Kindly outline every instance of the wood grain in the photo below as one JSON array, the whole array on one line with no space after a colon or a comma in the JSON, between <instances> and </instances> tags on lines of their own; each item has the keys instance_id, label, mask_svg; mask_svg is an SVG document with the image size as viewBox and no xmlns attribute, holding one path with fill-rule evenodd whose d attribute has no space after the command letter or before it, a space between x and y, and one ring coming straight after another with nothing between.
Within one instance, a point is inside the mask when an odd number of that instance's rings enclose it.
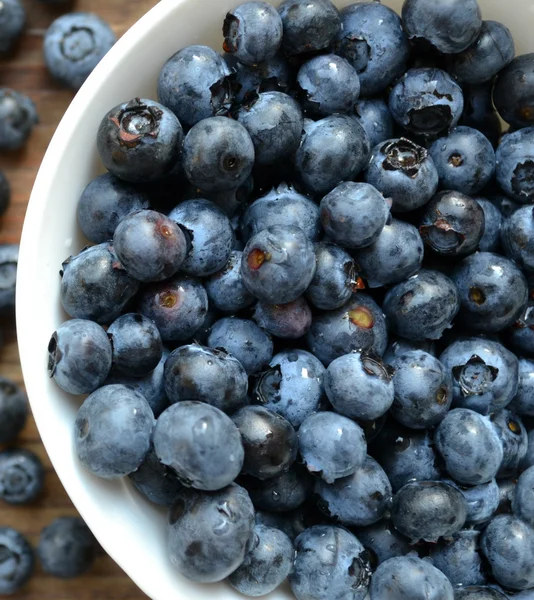
<instances>
[{"instance_id":1,"label":"wood grain","mask_svg":"<svg viewBox=\"0 0 534 600\"><path fill-rule=\"evenodd\" d=\"M55 18L68 10L94 12L108 21L119 36L155 4L155 0L80 0L70 3L47 3L40 0L23 0L28 18L25 34L11 55L0 59L0 87L10 87L29 95L36 103L40 121L26 147L18 152L0 155L0 169L7 174L12 190L12 202L5 216L0 219L0 243L15 243L19 241L27 203L40 162L54 132L73 95L53 81L46 69L42 57L42 41L46 29ZM89 574L73 581L62 581L45 575L38 564L35 576L19 594L12 597L16 600L139 600L147 598L108 556L101 555ZM47 472L45 490L38 502L26 507L11 507L0 504L0 524L15 527L25 534L33 544L37 542L41 529L57 517L77 514L74 508L52 468L32 418L20 437L18 445L33 450L42 458ZM0 374L23 384L19 361L14 323L9 319L0 320L0 328L4 333L4 344L0 351Z\"/></svg>"}]
</instances>

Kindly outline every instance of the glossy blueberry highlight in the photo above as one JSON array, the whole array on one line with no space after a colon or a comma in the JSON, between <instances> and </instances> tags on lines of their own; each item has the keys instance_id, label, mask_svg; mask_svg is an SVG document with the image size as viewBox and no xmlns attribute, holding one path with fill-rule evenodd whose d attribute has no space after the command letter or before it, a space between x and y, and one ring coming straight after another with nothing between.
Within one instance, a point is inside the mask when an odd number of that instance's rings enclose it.
<instances>
[{"instance_id":1,"label":"glossy blueberry highlight","mask_svg":"<svg viewBox=\"0 0 534 600\"><path fill-rule=\"evenodd\" d=\"M238 430L230 418L217 408L198 401L183 401L172 405L158 418L153 437L155 451L161 462L174 470L185 486L208 491L219 490L232 483L241 470L244 458L243 444ZM226 448L224 454L219 451L222 447Z\"/></svg>"},{"instance_id":2,"label":"glossy blueberry highlight","mask_svg":"<svg viewBox=\"0 0 534 600\"><path fill-rule=\"evenodd\" d=\"M364 174L365 180L376 188L387 198L391 198L393 202L391 210L395 212L402 212L414 210L426 204L438 189L438 174L432 159L425 148L405 138L399 139L390 139L380 143L374 147L371 157Z\"/></svg>"},{"instance_id":3,"label":"glossy blueberry highlight","mask_svg":"<svg viewBox=\"0 0 534 600\"><path fill-rule=\"evenodd\" d=\"M274 57L279 49L282 42L283 27L281 18L275 8L266 2L252 1L240 5L227 14L223 24L224 50L232 54L243 64L252 65L266 61Z\"/></svg>"},{"instance_id":4,"label":"glossy blueberry highlight","mask_svg":"<svg viewBox=\"0 0 534 600\"><path fill-rule=\"evenodd\" d=\"M316 267L313 246L303 230L295 226L288 226L276 225L262 230L250 239L244 249L241 264L241 271L244 284L259 300L272 304L279 303L283 304L295 300L306 290L314 276Z\"/></svg>"},{"instance_id":5,"label":"glossy blueberry highlight","mask_svg":"<svg viewBox=\"0 0 534 600\"><path fill-rule=\"evenodd\" d=\"M116 36L108 23L95 14L78 12L62 15L52 23L45 34L43 46L45 63L52 76L62 84L74 90L78 90L99 62L116 42Z\"/></svg>"}]
</instances>

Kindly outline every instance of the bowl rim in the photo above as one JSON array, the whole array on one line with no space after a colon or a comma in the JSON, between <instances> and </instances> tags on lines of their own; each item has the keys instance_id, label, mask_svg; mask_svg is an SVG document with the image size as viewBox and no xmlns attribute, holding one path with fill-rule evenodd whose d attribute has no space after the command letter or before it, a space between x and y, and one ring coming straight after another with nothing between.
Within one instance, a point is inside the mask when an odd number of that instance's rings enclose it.
<instances>
[{"instance_id":1,"label":"bowl rim","mask_svg":"<svg viewBox=\"0 0 534 600\"><path fill-rule=\"evenodd\" d=\"M54 460L48 441L54 436L53 428L49 426L49 416L46 405L38 401L42 393L37 379L31 375L35 367L27 350L35 344L29 321L25 316L35 311L35 298L26 292L31 284L28 278L39 252L38 237L34 234L40 228L46 203L41 200L49 194L56 174L60 168L61 160L69 143L76 122L101 88L111 69L136 46L143 33L156 27L181 5L186 4L188 0L161 0L143 15L122 35L94 69L70 103L54 133L41 162L28 203L21 236L17 274L15 311L17 340L22 373L29 402L42 443L65 490L79 514L87 523L104 550L144 594L150 597L148 580L140 573L128 568L125 554L118 554L107 541L108 537L89 503L87 492L68 477L59 461Z\"/></svg>"}]
</instances>

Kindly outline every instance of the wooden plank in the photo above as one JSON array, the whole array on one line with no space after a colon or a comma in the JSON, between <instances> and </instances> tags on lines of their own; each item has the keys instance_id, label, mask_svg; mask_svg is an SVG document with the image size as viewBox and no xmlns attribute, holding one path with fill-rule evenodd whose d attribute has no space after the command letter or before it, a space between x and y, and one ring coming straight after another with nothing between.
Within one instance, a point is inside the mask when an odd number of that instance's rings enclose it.
<instances>
[{"instance_id":1,"label":"wooden plank","mask_svg":"<svg viewBox=\"0 0 534 600\"><path fill-rule=\"evenodd\" d=\"M42 58L43 33L53 20L68 9L94 12L109 21L118 36L155 4L155 0L118 0L111 2L104 0L80 0L70 3L48 3L38 0L24 0L28 16L27 29L16 49L7 57L0 58L0 87L7 86L27 94L36 102L40 121L26 147L21 151L0 155L0 167L8 176L12 189L12 202L5 216L0 219L0 243L16 243L20 238L26 207L40 162L57 125L73 96L71 92L60 87L48 74ZM81 578L70 581L62 581L46 575L38 564L35 576L25 588L13 598L20 600L141 600L146 598L112 560L102 553L91 572ZM56 517L77 514L73 506L53 470L45 450L41 443L34 421L30 418L16 445L32 450L42 459L46 469L46 484L42 495L32 506L18 507L0 505L0 524L14 527L25 533L33 544L37 543L40 531ZM4 343L0 350L0 374L22 384L14 323L11 319L0 319L0 330L3 334Z\"/></svg>"}]
</instances>

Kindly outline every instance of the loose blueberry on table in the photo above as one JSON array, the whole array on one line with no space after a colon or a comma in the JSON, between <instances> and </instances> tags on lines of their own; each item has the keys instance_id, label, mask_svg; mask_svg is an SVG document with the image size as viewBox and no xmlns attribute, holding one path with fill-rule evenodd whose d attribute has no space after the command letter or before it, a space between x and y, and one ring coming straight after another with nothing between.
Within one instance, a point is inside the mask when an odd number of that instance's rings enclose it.
<instances>
[{"instance_id":1,"label":"loose blueberry on table","mask_svg":"<svg viewBox=\"0 0 534 600\"><path fill-rule=\"evenodd\" d=\"M92 245L66 260L61 270L61 303L72 320L58 325L49 343L49 373L69 394L90 394L82 403L74 428L76 450L83 467L103 478L127 477L144 500L169 510L168 554L178 572L197 583L227 580L238 591L251 597L269 594L287 578L296 600L520 600L534 598L534 276L534 54L515 57L514 42L506 24L483 20L476 0L405 0L400 16L379 2L357 2L340 11L328 0L284 0L278 8L256 0L234 7L224 18L222 48L195 45L177 50L159 72L157 100L136 98L109 109L95 135L101 160L109 172L90 181L78 201L79 226ZM0 454L0 481L5 499L32 498L39 481L37 465L27 455ZM30 132L34 114L26 99L8 91L0 91L0 125L5 147L16 148ZM84 569L89 558L63 562L55 525L42 540L38 551L45 568L64 577ZM5 382L0 395L0 412L21 428L27 411L22 397ZM0 584L27 576L22 559L0 572ZM155 198L178 180L174 201L165 210ZM6 553L26 557L21 540L5 540ZM503 137L495 110L512 127ZM7 259L0 282L11 273Z\"/></svg>"}]
</instances>

